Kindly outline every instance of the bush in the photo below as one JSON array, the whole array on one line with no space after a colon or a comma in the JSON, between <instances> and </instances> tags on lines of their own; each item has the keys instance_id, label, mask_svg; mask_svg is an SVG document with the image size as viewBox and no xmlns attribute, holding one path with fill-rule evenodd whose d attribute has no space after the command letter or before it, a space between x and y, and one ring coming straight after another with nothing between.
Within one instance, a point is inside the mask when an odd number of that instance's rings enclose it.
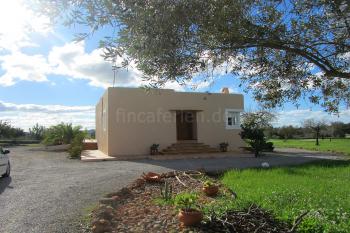
<instances>
[{"instance_id":1,"label":"bush","mask_svg":"<svg viewBox=\"0 0 350 233\"><path fill-rule=\"evenodd\" d=\"M262 112L250 113L244 113L242 116L242 122L241 126L242 130L240 134L241 138L248 144L252 147L256 158L260 153L260 152L266 149L273 150L273 146L271 143L267 143L264 133L265 129L269 127L272 120L274 116L270 113L261 111Z\"/></svg>"},{"instance_id":2,"label":"bush","mask_svg":"<svg viewBox=\"0 0 350 233\"><path fill-rule=\"evenodd\" d=\"M272 142L268 142L266 143L265 144L263 150L263 151L272 152L273 152L274 148L273 143Z\"/></svg>"},{"instance_id":3,"label":"bush","mask_svg":"<svg viewBox=\"0 0 350 233\"><path fill-rule=\"evenodd\" d=\"M72 124L68 124L62 123L51 127L46 130L45 137L43 141L44 145L55 145L70 144L70 147L68 151L70 155L70 158L80 158L81 153L83 149L83 142L87 135L87 132L81 130L81 126L77 126L73 127Z\"/></svg>"},{"instance_id":4,"label":"bush","mask_svg":"<svg viewBox=\"0 0 350 233\"><path fill-rule=\"evenodd\" d=\"M48 128L45 134L44 140L42 142L46 145L54 145L71 144L75 136L79 134L81 131L81 126L77 126L73 127L72 124L68 124L62 123Z\"/></svg>"},{"instance_id":5,"label":"bush","mask_svg":"<svg viewBox=\"0 0 350 233\"><path fill-rule=\"evenodd\" d=\"M81 131L75 135L72 141L71 146L69 150L70 158L80 158L82 150L83 150L83 143L85 136L86 138L86 133L82 131Z\"/></svg>"}]
</instances>

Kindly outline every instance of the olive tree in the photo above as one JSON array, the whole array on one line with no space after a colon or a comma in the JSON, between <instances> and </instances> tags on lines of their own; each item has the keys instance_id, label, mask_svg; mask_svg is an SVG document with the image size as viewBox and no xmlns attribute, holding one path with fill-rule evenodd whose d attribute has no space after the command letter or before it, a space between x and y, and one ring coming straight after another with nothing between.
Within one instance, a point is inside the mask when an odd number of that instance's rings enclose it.
<instances>
[{"instance_id":1,"label":"olive tree","mask_svg":"<svg viewBox=\"0 0 350 233\"><path fill-rule=\"evenodd\" d=\"M66 25L81 24L88 28L88 32L79 33L78 38L83 39L91 35L102 27L112 27L111 34L105 34L105 39L101 41L101 46L105 48L105 58L113 60L117 57L125 58L122 65L135 64L152 86L160 86L166 82L175 80L181 83L191 79L195 76L205 79L218 69L239 77L246 90L252 91L254 97L266 107L277 107L288 101L296 103L301 98L309 99L310 102L321 105L328 112L338 112L339 106L349 103L350 97L350 2L346 0L246 0L235 1L229 0L175 0L105 0L101 1L91 0L38 0L41 4L41 10L55 19L65 19Z\"/></svg>"}]
</instances>

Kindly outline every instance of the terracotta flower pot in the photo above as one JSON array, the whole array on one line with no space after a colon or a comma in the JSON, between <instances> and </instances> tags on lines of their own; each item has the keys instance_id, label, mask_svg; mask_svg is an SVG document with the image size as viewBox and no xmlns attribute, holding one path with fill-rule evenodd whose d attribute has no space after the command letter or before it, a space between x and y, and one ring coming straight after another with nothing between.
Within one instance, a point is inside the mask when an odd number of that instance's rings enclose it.
<instances>
[{"instance_id":1,"label":"terracotta flower pot","mask_svg":"<svg viewBox=\"0 0 350 233\"><path fill-rule=\"evenodd\" d=\"M182 225L185 226L193 226L198 224L202 221L203 217L203 216L202 212L194 209L190 209L190 210L183 211L185 210L180 210L179 215L178 213L178 218Z\"/></svg>"},{"instance_id":2,"label":"terracotta flower pot","mask_svg":"<svg viewBox=\"0 0 350 233\"><path fill-rule=\"evenodd\" d=\"M149 172L147 174L143 173L142 178L148 182L160 182L161 180L161 175L157 173Z\"/></svg>"},{"instance_id":3,"label":"terracotta flower pot","mask_svg":"<svg viewBox=\"0 0 350 233\"><path fill-rule=\"evenodd\" d=\"M208 196L216 196L219 190L219 187L216 185L212 185L210 186L204 186L202 189L204 193Z\"/></svg>"}]
</instances>

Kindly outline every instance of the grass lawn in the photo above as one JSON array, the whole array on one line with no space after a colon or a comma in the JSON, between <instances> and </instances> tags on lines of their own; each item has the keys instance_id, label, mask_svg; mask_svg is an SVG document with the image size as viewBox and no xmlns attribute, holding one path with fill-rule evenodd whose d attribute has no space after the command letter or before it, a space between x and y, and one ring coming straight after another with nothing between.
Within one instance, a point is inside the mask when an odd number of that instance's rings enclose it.
<instances>
[{"instance_id":1,"label":"grass lawn","mask_svg":"<svg viewBox=\"0 0 350 233\"><path fill-rule=\"evenodd\" d=\"M334 152L341 153L348 155L350 155L350 139L332 139L332 142L328 139L319 139L320 145L318 146L315 145L315 139L291 139L287 140L277 139L272 139L274 140L270 140L274 145L275 147L286 148L299 148L311 150L330 152Z\"/></svg>"},{"instance_id":2,"label":"grass lawn","mask_svg":"<svg viewBox=\"0 0 350 233\"><path fill-rule=\"evenodd\" d=\"M333 162L320 162L300 166L279 168L262 169L233 170L226 172L222 178L222 182L235 192L237 193L238 197L235 201L227 201L226 206L239 209L248 207L252 202L272 212L278 219L292 223L296 218L306 211L310 211L298 228L298 232L350 232L350 162L335 161Z\"/></svg>"}]
</instances>

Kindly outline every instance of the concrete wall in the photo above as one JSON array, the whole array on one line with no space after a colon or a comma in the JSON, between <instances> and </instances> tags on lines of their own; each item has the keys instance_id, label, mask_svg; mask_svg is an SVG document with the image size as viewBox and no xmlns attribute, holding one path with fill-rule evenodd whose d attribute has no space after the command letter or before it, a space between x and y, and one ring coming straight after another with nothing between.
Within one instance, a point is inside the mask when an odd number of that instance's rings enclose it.
<instances>
[{"instance_id":1,"label":"concrete wall","mask_svg":"<svg viewBox=\"0 0 350 233\"><path fill-rule=\"evenodd\" d=\"M96 125L96 137L98 144L98 149L104 153L109 155L108 144L108 128L109 124L108 119L109 121L108 110L108 91L104 93L104 94L100 99L97 105L96 106L96 112L95 110L96 115L95 119Z\"/></svg>"},{"instance_id":2,"label":"concrete wall","mask_svg":"<svg viewBox=\"0 0 350 233\"><path fill-rule=\"evenodd\" d=\"M176 112L173 110L198 110L197 115L197 126L198 142L202 142L216 148L220 142L228 142L231 150L244 145L238 134L240 129L226 129L225 116L225 109L244 109L243 96L239 94L198 93L176 92L172 90L152 90L148 92L142 89L134 88L109 88L103 97L103 104L108 104L108 116L107 133L104 132L100 118L102 108L101 100L98 104L96 110L96 135L100 150L112 156L125 155L140 155L149 153L149 148L153 143L160 144L160 149L164 149L171 144L176 142ZM108 146L105 144L108 140Z\"/></svg>"}]
</instances>

